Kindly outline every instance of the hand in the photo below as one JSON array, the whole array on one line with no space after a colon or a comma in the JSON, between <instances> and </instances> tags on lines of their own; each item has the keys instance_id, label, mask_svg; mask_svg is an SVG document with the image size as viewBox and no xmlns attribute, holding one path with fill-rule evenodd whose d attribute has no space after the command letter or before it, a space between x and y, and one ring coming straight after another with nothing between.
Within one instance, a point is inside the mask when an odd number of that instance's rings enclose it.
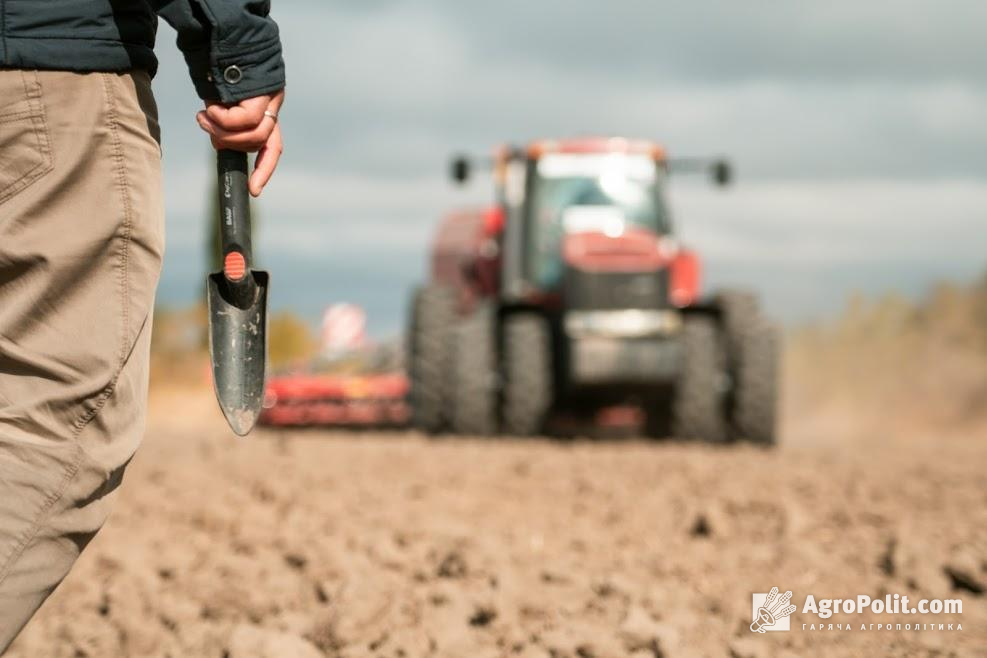
<instances>
[{"instance_id":1,"label":"hand","mask_svg":"<svg viewBox=\"0 0 987 658\"><path fill-rule=\"evenodd\" d=\"M229 106L209 101L205 110L198 112L196 118L200 127L209 134L213 145L217 149L229 149L247 152L258 152L253 170L249 179L249 190L252 196L258 197L273 174L283 149L282 137L277 119L267 115L265 111L277 116L286 93L282 90L275 94L254 97Z\"/></svg>"}]
</instances>

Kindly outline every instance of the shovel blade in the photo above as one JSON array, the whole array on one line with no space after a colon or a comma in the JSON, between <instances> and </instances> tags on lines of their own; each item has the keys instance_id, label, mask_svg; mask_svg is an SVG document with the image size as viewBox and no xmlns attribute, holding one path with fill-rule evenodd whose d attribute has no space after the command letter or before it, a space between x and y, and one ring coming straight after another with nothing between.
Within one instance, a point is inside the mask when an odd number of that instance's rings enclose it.
<instances>
[{"instance_id":1,"label":"shovel blade","mask_svg":"<svg viewBox=\"0 0 987 658\"><path fill-rule=\"evenodd\" d=\"M207 281L210 341L214 387L219 404L231 428L237 435L244 436L252 430L262 409L265 391L267 343L267 296L269 276L267 272L250 270L249 274L257 285L257 292L251 304L235 303L222 272L210 274Z\"/></svg>"}]
</instances>

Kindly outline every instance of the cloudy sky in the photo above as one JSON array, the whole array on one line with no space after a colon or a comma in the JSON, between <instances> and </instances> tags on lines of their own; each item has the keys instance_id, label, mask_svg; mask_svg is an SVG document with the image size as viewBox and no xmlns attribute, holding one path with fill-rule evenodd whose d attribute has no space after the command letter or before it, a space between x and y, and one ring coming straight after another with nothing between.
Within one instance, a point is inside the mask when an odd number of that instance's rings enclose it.
<instances>
[{"instance_id":1,"label":"cloudy sky","mask_svg":"<svg viewBox=\"0 0 987 658\"><path fill-rule=\"evenodd\" d=\"M674 155L728 154L738 171L737 184L724 191L687 177L672 180L670 199L682 239L704 253L709 286L736 283L760 289L771 312L791 323L834 314L851 292L921 294L938 279L969 280L987 268L987 48L982 47L987 3L972 1L843 1L780 3L766 0L669 3L656 0L507 0L479 3L445 0L274 1L273 14L281 26L288 72L288 100L281 114L287 147L282 165L261 201L260 257L273 274L272 303L276 308L293 308L314 321L330 301L352 301L366 306L376 335L398 332L408 290L422 275L433 225L445 209L488 201L492 188L482 179L463 191L445 181L447 154L464 149L485 152L497 142L585 134L611 134L657 139ZM208 144L192 120L198 105L169 28L159 31L161 68L155 84L162 115L169 222L168 254L159 301L167 306L188 303L201 291L207 200L212 173Z\"/></svg>"}]
</instances>

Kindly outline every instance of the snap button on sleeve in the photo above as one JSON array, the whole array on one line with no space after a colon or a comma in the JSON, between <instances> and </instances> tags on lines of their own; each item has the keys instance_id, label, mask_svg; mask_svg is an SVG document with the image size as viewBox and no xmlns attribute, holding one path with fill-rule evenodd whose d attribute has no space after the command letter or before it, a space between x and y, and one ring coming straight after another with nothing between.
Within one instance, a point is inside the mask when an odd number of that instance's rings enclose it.
<instances>
[{"instance_id":1,"label":"snap button on sleeve","mask_svg":"<svg viewBox=\"0 0 987 658\"><path fill-rule=\"evenodd\" d=\"M224 71L223 76L225 81L230 84L233 85L237 84L243 78L243 73L239 67L235 65L230 65Z\"/></svg>"}]
</instances>

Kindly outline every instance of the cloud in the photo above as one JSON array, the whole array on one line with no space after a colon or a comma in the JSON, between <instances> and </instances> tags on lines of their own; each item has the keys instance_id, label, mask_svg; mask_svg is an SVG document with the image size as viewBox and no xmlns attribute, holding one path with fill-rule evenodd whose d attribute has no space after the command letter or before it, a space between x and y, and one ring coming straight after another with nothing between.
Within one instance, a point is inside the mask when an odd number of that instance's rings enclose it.
<instances>
[{"instance_id":1,"label":"cloud","mask_svg":"<svg viewBox=\"0 0 987 658\"><path fill-rule=\"evenodd\" d=\"M766 182L740 186L721 195L714 195L690 185L671 194L685 237L703 245L708 260L773 266L788 262L808 267L851 267L865 263L890 264L902 263L945 264L955 260L966 261L982 259L983 245L967 239L984 229L983 208L987 207L987 183L980 181L932 181L920 183L885 180L861 180L841 182Z\"/></svg>"},{"instance_id":2,"label":"cloud","mask_svg":"<svg viewBox=\"0 0 987 658\"><path fill-rule=\"evenodd\" d=\"M427 3L431 12L453 22L459 34L469 34L473 59L508 61L524 65L532 61L542 61L560 69L578 69L636 79L641 85L697 79L718 82L762 79L927 82L965 78L987 81L987 54L982 47L982 25L987 19L987 6L974 0L949 0L932 4L922 0L893 0L778 3L771 0L702 0L686 3L656 2L652 0L613 0L605 4L567 0L505 0L495 3L468 3L436 0ZM410 4L398 2L375 6L369 15L380 16Z\"/></svg>"},{"instance_id":3,"label":"cloud","mask_svg":"<svg viewBox=\"0 0 987 658\"><path fill-rule=\"evenodd\" d=\"M580 3L545 2L486 5L452 3L371 2L369 10L343 4L299 3L277 7L289 68L289 100L282 113L289 159L318 170L417 175L440 168L448 152L458 148L486 149L499 141L578 133L614 133L657 138L679 152L725 152L736 157L747 177L804 177L947 176L980 174L987 165L987 62L987 51L969 42L971 17L987 11L987 5L942 5L934 12L897 3L895 12L860 7L858 3L773 4L769 12L762 3L707 3L671 8L648 2ZM189 150L197 137L190 119L195 107L180 59L163 46L162 107L168 116L169 152ZM793 54L777 53L768 59L794 71L758 64L750 54L792 39L821 66L849 58L853 66L817 76ZM744 75L712 76L693 69L713 47L728 51L714 61L748 72ZM676 75L640 74L654 65L671 69ZM947 61L928 71L913 60L936 62ZM871 50L850 47L857 39Z\"/></svg>"},{"instance_id":4,"label":"cloud","mask_svg":"<svg viewBox=\"0 0 987 658\"><path fill-rule=\"evenodd\" d=\"M373 2L369 9L321 3L299 3L278 7L289 69L289 100L283 112L288 152L294 161L325 170L345 170L387 175L439 168L449 150L461 148L486 149L499 141L578 133L613 133L646 136L666 141L676 150L728 152L742 160L746 175L768 177L969 175L987 168L987 128L979 119L987 109L987 57L969 24L946 6L936 11L877 10L848 3L785 4L703 3L671 7L647 2L578 3L550 0L534 3ZM967 18L987 11L971 4Z\"/></svg>"}]
</instances>

